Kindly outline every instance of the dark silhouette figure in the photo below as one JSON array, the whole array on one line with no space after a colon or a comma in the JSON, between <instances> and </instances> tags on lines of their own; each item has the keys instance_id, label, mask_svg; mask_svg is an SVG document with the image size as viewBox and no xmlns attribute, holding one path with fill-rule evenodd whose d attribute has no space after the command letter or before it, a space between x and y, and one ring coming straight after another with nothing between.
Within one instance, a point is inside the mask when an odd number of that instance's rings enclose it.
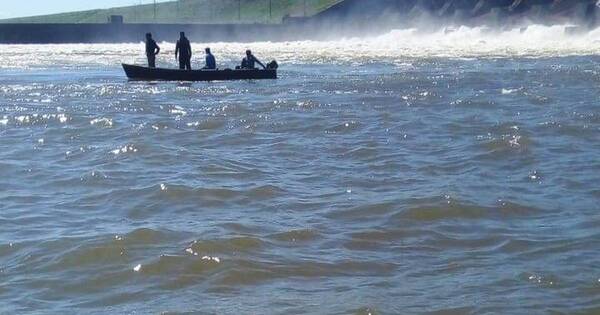
<instances>
[{"instance_id":1,"label":"dark silhouette figure","mask_svg":"<svg viewBox=\"0 0 600 315\"><path fill-rule=\"evenodd\" d=\"M216 68L216 60L214 56L211 52L210 48L206 48L205 50L206 56L206 64L204 68L202 69L211 70L215 70Z\"/></svg>"},{"instance_id":2,"label":"dark silhouette figure","mask_svg":"<svg viewBox=\"0 0 600 315\"><path fill-rule=\"evenodd\" d=\"M191 45L189 41L186 37L184 32L180 32L180 38L177 42L175 53L176 59L178 58L179 62L179 68L182 70L191 70L191 66L192 50Z\"/></svg>"},{"instance_id":3,"label":"dark silhouette figure","mask_svg":"<svg viewBox=\"0 0 600 315\"><path fill-rule=\"evenodd\" d=\"M255 64L257 63L265 69L266 69L266 66L261 62L252 54L251 50L247 50L246 53L246 57L242 60L241 69L256 69Z\"/></svg>"},{"instance_id":4,"label":"dark silhouette figure","mask_svg":"<svg viewBox=\"0 0 600 315\"><path fill-rule=\"evenodd\" d=\"M147 33L146 36L146 54L148 61L148 65L151 69L156 67L156 55L158 55L160 51L160 48L153 39L151 33Z\"/></svg>"}]
</instances>

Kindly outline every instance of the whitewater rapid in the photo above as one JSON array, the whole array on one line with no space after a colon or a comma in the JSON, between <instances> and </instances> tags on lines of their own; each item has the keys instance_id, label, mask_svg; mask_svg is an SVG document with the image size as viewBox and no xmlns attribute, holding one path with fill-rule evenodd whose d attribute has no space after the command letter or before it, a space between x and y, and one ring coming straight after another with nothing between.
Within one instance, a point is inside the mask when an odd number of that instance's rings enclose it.
<instances>
[{"instance_id":1,"label":"whitewater rapid","mask_svg":"<svg viewBox=\"0 0 600 315\"><path fill-rule=\"evenodd\" d=\"M210 46L222 63L228 63L222 67L232 66L238 62L247 48L253 49L257 55L267 59L276 59L284 64L289 63L319 64L330 63L351 63L362 64L374 62L389 62L402 64L406 58L433 58L536 57L553 57L600 54L600 28L577 34L568 34L569 25L553 26L532 25L526 28L503 31L480 27L465 27L441 29L435 32L425 32L414 29L394 30L381 35L364 38L343 38L333 41L301 41L279 42L237 43L192 43L196 52L195 63L202 62L202 51L205 46ZM73 67L85 67L99 65L117 65L122 62L131 63L144 63L143 42L124 44L91 44L31 45L0 45L0 68L28 68L51 67L72 60L79 61ZM175 66L174 43L168 39L160 39L163 51L159 58L163 65ZM35 51L35 58L28 58L32 47Z\"/></svg>"}]
</instances>

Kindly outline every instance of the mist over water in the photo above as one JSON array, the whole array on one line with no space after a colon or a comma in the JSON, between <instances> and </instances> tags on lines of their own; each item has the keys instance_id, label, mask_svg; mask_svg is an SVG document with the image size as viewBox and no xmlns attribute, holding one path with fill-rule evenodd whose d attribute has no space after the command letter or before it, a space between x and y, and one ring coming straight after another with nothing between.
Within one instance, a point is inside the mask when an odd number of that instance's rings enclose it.
<instances>
[{"instance_id":1,"label":"mist over water","mask_svg":"<svg viewBox=\"0 0 600 315\"><path fill-rule=\"evenodd\" d=\"M195 62L202 62L203 46L210 46L214 50L218 50L222 67L233 67L238 64L245 50L251 48L270 58L276 58L283 63L299 63L322 64L390 62L416 58L462 58L529 57L534 58L591 55L597 54L600 49L600 28L577 34L568 34L569 25L544 26L540 25L531 25L526 28L506 30L501 30L485 27L449 27L432 32L415 29L402 29L367 38L341 37L334 41L301 41L277 43L266 42L256 43L195 43L196 56ZM143 44L141 39L139 43L115 45L111 44L16 45L4 45L1 54L0 66L5 69L14 68L18 69L47 67L76 68L99 66L114 66L121 63L144 63ZM176 61L174 57L174 42L168 39L156 38L162 43L163 53L158 56L163 65L174 66ZM35 59L27 58L34 46L37 53ZM70 62L72 58L77 58L78 63Z\"/></svg>"},{"instance_id":2,"label":"mist over water","mask_svg":"<svg viewBox=\"0 0 600 315\"><path fill-rule=\"evenodd\" d=\"M201 83L127 82L119 63L142 62L143 45L0 45L0 302L0 314L103 313L298 314L594 314L600 312L600 281L598 244L600 157L600 78L598 30L578 35L565 35L565 26L533 26L521 31L494 31L482 28L461 28L430 33L402 29L367 39L349 38L323 42L193 44L197 69L205 46L211 46L220 67L235 67L248 47L263 61L277 60L282 66L279 80ZM175 67L174 44L163 41L159 66Z\"/></svg>"}]
</instances>

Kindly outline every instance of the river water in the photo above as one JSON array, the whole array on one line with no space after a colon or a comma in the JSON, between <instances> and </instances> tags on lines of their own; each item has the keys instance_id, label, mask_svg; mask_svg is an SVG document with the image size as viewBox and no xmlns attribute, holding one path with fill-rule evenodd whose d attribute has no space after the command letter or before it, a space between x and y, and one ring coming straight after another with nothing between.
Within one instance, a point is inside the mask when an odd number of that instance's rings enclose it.
<instances>
[{"instance_id":1,"label":"river water","mask_svg":"<svg viewBox=\"0 0 600 315\"><path fill-rule=\"evenodd\" d=\"M127 82L119 63L141 61L142 44L0 46L0 314L181 314L600 314L600 159L600 31L571 37L563 35L564 27L533 27L527 30L496 33L474 27L423 35L411 30L389 32L373 38L318 42L211 44L221 67L234 66L248 46L263 60L277 59L282 66L279 80L199 83ZM173 44L164 42L159 65L174 67ZM208 44L193 44L198 52Z\"/></svg>"}]
</instances>

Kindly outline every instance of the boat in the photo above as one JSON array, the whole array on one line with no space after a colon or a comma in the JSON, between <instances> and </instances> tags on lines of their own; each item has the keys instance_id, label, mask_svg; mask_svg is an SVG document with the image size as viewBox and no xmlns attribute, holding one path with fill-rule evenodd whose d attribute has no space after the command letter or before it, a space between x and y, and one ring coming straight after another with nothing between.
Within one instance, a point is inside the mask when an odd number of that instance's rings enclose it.
<instances>
[{"instance_id":1,"label":"boat","mask_svg":"<svg viewBox=\"0 0 600 315\"><path fill-rule=\"evenodd\" d=\"M237 80L277 79L277 70L273 68L261 70L259 69L238 69L234 70L230 69L214 70L186 70L159 68L151 68L142 66L126 64L122 64L124 70L127 76L131 80L169 81L214 81Z\"/></svg>"}]
</instances>

